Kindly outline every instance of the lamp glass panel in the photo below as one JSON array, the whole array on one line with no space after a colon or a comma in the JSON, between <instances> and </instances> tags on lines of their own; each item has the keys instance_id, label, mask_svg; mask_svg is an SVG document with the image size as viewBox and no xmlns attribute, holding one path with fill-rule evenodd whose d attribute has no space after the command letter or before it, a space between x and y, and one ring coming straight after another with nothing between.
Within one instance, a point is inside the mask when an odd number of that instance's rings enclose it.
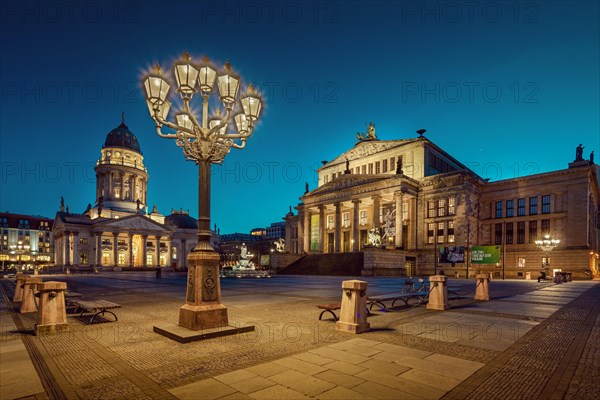
<instances>
[{"instance_id":1,"label":"lamp glass panel","mask_svg":"<svg viewBox=\"0 0 600 400\"><path fill-rule=\"evenodd\" d=\"M257 119L260 113L262 105L260 99L256 97L252 96L247 96L241 100L242 105L244 112L248 118L253 121Z\"/></svg>"},{"instance_id":2,"label":"lamp glass panel","mask_svg":"<svg viewBox=\"0 0 600 400\"><path fill-rule=\"evenodd\" d=\"M200 89L204 92L211 92L215 82L216 74L216 70L208 66L202 66L199 71L199 83Z\"/></svg>"},{"instance_id":3,"label":"lamp glass panel","mask_svg":"<svg viewBox=\"0 0 600 400\"><path fill-rule=\"evenodd\" d=\"M239 79L231 75L223 75L218 77L219 91L221 97L223 101L231 103L235 101L239 87Z\"/></svg>"},{"instance_id":4,"label":"lamp glass panel","mask_svg":"<svg viewBox=\"0 0 600 400\"><path fill-rule=\"evenodd\" d=\"M182 127L191 130L193 129L193 124L190 118L187 114L177 114L176 116L177 124Z\"/></svg>"},{"instance_id":5,"label":"lamp glass panel","mask_svg":"<svg viewBox=\"0 0 600 400\"><path fill-rule=\"evenodd\" d=\"M238 133L246 133L248 130L248 122L245 114L241 113L237 115L236 115L234 119L235 119L236 127L237 127Z\"/></svg>"},{"instance_id":6,"label":"lamp glass panel","mask_svg":"<svg viewBox=\"0 0 600 400\"><path fill-rule=\"evenodd\" d=\"M175 69L175 75L179 89L183 92L188 94L195 92L195 87L197 80L199 72L196 68L189 64L176 64Z\"/></svg>"}]
</instances>

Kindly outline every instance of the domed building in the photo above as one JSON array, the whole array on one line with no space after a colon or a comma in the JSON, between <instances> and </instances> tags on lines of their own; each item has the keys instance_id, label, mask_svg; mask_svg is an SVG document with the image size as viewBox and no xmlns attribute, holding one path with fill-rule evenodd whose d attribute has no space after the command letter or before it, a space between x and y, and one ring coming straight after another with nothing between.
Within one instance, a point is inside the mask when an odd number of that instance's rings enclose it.
<instances>
[{"instance_id":1,"label":"domed building","mask_svg":"<svg viewBox=\"0 0 600 400\"><path fill-rule=\"evenodd\" d=\"M174 210L166 217L160 213L156 205L148 212L147 194L148 174L138 139L127 126L123 114L121 124L108 133L95 166L96 178L96 196L93 208L90 203L82 214L71 213L61 198L60 209L55 218L53 229L55 240L55 263L63 268L83 268L110 267L118 270L122 269L150 267L172 267L176 269L187 269L187 255L197 244L197 220L190 216L188 211ZM218 242L217 235L213 233L213 245Z\"/></svg>"}]
</instances>

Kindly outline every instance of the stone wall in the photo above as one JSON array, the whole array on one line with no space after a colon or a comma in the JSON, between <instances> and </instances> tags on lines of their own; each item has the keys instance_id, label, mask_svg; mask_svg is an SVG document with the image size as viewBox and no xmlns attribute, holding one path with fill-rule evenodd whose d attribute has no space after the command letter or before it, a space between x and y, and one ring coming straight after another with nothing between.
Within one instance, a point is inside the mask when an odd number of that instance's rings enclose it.
<instances>
[{"instance_id":1,"label":"stone wall","mask_svg":"<svg viewBox=\"0 0 600 400\"><path fill-rule=\"evenodd\" d=\"M273 253L271 259L271 271L278 272L287 267L296 261L305 256L304 254L280 253Z\"/></svg>"},{"instance_id":2,"label":"stone wall","mask_svg":"<svg viewBox=\"0 0 600 400\"><path fill-rule=\"evenodd\" d=\"M396 250L364 247L363 249L364 255L364 261L362 273L363 276L405 276L405 252L401 250Z\"/></svg>"}]
</instances>

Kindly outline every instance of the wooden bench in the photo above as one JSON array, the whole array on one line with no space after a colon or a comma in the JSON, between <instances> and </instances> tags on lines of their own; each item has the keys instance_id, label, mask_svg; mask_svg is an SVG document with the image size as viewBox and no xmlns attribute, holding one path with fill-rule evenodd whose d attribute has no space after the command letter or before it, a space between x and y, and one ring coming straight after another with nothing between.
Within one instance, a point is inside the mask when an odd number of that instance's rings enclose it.
<instances>
[{"instance_id":1,"label":"wooden bench","mask_svg":"<svg viewBox=\"0 0 600 400\"><path fill-rule=\"evenodd\" d=\"M392 301L391 307L393 308L398 300L404 301L405 305L408 305L408 301L413 298L418 298L418 305L420 305L427 299L429 295L429 291L420 291L416 292L409 292L397 294L391 294L376 296L368 297L368 306L370 311L374 305L379 305L383 311L387 311L390 309L385 306L384 302Z\"/></svg>"},{"instance_id":2,"label":"wooden bench","mask_svg":"<svg viewBox=\"0 0 600 400\"><path fill-rule=\"evenodd\" d=\"M335 313L334 311L341 309L341 303L334 303L330 304L322 304L315 306L318 308L324 310L320 313L319 318L319 320L321 320L323 315L324 314L328 312L332 315L335 321L338 321L338 317Z\"/></svg>"},{"instance_id":3,"label":"wooden bench","mask_svg":"<svg viewBox=\"0 0 600 400\"><path fill-rule=\"evenodd\" d=\"M66 311L69 312L69 310L73 311L74 312L77 307L77 302L73 299L82 298L83 296L82 294L66 290L64 294L65 300Z\"/></svg>"},{"instance_id":4,"label":"wooden bench","mask_svg":"<svg viewBox=\"0 0 600 400\"><path fill-rule=\"evenodd\" d=\"M100 315L100 316L104 317L105 313L111 314L114 318L114 323L118 320L117 316L113 312L108 310L119 308L121 308L121 305L109 301L103 300L80 300L72 302L77 305L76 311L82 310L80 312L80 318L83 318L84 313L93 313L92 317L90 318L89 323L92 324L95 318Z\"/></svg>"}]
</instances>

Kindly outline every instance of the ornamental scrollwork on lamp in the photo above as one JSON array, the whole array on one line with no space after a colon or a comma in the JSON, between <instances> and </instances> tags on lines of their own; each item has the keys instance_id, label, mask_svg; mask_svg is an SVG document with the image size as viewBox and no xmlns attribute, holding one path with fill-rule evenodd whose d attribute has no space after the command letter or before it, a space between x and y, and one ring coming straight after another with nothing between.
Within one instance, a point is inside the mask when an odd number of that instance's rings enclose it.
<instances>
[{"instance_id":1,"label":"ornamental scrollwork on lamp","mask_svg":"<svg viewBox=\"0 0 600 400\"><path fill-rule=\"evenodd\" d=\"M175 139L176 145L181 148L186 159L197 162L206 161L220 165L232 148L244 148L247 140L252 134L262 108L262 99L251 83L240 97L239 95L241 77L234 72L228 60L221 71L217 70L205 56L200 62L195 62L186 51L180 60L175 62L173 69L179 95L181 99L181 105L175 116L175 122L170 122L168 118L172 103L168 98L172 83L157 63L154 68L143 80L148 108L155 123L158 135L164 138ZM208 115L209 97L218 92L222 104L212 116ZM190 105L192 98L198 92L202 98L202 113L200 121ZM174 130L175 134L162 132L165 127ZM235 132L230 132L234 125Z\"/></svg>"}]
</instances>

